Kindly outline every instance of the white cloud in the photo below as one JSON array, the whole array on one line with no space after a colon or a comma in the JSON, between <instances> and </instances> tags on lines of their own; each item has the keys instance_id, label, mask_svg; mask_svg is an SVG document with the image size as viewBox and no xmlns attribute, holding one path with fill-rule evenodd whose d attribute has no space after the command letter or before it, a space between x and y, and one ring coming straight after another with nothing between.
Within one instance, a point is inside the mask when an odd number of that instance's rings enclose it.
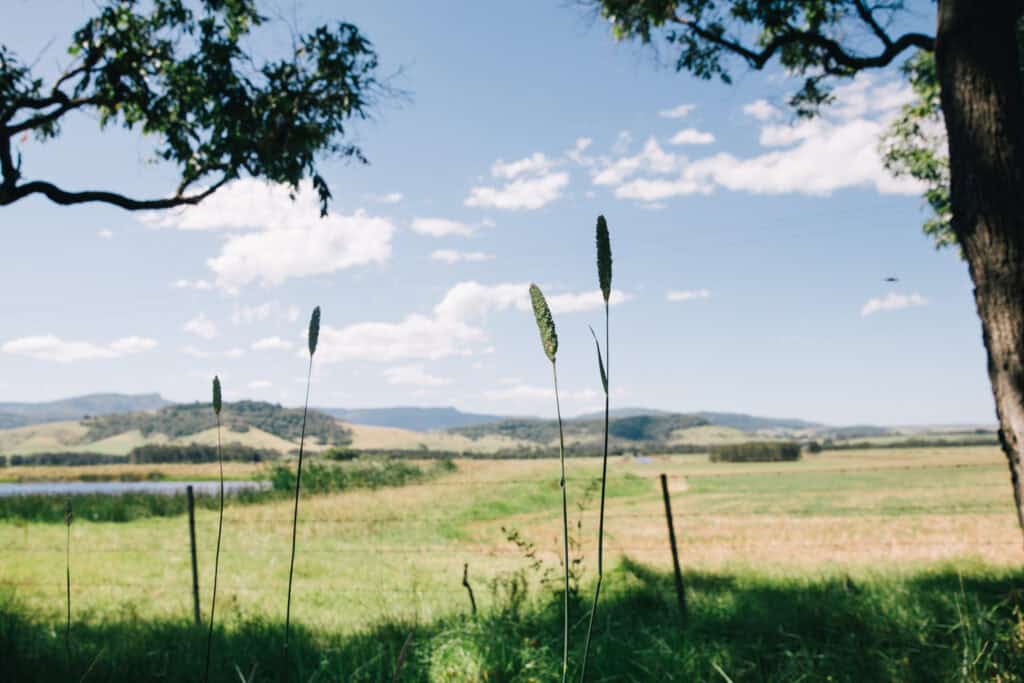
<instances>
[{"instance_id":1,"label":"white cloud","mask_svg":"<svg viewBox=\"0 0 1024 683\"><path fill-rule=\"evenodd\" d=\"M683 159L671 153L665 152L652 136L647 141L641 151L637 155L610 160L601 160L605 167L593 176L593 183L597 185L618 185L637 172L646 171L654 173L669 173L677 169Z\"/></svg>"},{"instance_id":2,"label":"white cloud","mask_svg":"<svg viewBox=\"0 0 1024 683\"><path fill-rule=\"evenodd\" d=\"M288 187L252 179L241 179L230 184L200 204L177 211L143 215L143 220L152 226L188 230L223 230L231 232L223 243L219 255L207 260L207 265L216 275L216 285L230 292L257 281L266 286L279 285L287 279L329 273L356 266L388 261L391 254L392 223L387 218L373 217L361 209L348 216L331 213L320 219L318 198L310 183L304 182L292 201Z\"/></svg>"},{"instance_id":3,"label":"white cloud","mask_svg":"<svg viewBox=\"0 0 1024 683\"><path fill-rule=\"evenodd\" d=\"M268 380L255 380L248 383L247 386L249 389L258 390L264 390L272 387L274 385Z\"/></svg>"},{"instance_id":4,"label":"white cloud","mask_svg":"<svg viewBox=\"0 0 1024 683\"><path fill-rule=\"evenodd\" d=\"M271 300L261 304L253 305L236 305L231 316L231 322L235 325L241 325L267 321L272 319L277 320L285 320L289 322L294 322L298 320L300 313L298 307L291 305L286 307L276 300Z\"/></svg>"},{"instance_id":5,"label":"white cloud","mask_svg":"<svg viewBox=\"0 0 1024 683\"><path fill-rule=\"evenodd\" d=\"M679 131L670 139L671 143L677 145L692 144L701 145L713 143L716 139L712 133L700 131L694 128L687 128Z\"/></svg>"},{"instance_id":6,"label":"white cloud","mask_svg":"<svg viewBox=\"0 0 1024 683\"><path fill-rule=\"evenodd\" d=\"M204 313L200 313L198 316L187 321L183 327L184 331L199 337L209 340L217 337L218 333L217 326L213 321L206 317Z\"/></svg>"},{"instance_id":7,"label":"white cloud","mask_svg":"<svg viewBox=\"0 0 1024 683\"><path fill-rule=\"evenodd\" d=\"M464 202L466 206L477 207L489 207L510 210L532 210L541 208L561 197L563 191L569 182L569 174L564 172L551 172L534 178L520 179L507 183L500 187L479 186L471 188L470 195Z\"/></svg>"},{"instance_id":8,"label":"white cloud","mask_svg":"<svg viewBox=\"0 0 1024 683\"><path fill-rule=\"evenodd\" d=\"M590 165L591 160L584 156L584 152L591 146L593 142L592 138L586 137L581 137L576 140L572 149L566 152L566 157L570 160L581 165Z\"/></svg>"},{"instance_id":9,"label":"white cloud","mask_svg":"<svg viewBox=\"0 0 1024 683\"><path fill-rule=\"evenodd\" d=\"M486 285L473 281L464 281L451 287L429 315L413 314L397 322L362 322L339 328L324 325L321 329L318 359L325 364L356 359L384 362L415 359L432 360L458 355L470 355L477 351L486 353L487 332L482 326L490 314L511 310L526 313L531 310L527 282ZM557 294L548 299L554 313L568 313L599 308L602 304L599 291ZM612 304L628 300L628 296L616 290L612 294Z\"/></svg>"},{"instance_id":10,"label":"white cloud","mask_svg":"<svg viewBox=\"0 0 1024 683\"><path fill-rule=\"evenodd\" d=\"M250 348L253 350L290 350L294 346L292 342L283 339L277 336L273 336L257 340L252 343Z\"/></svg>"},{"instance_id":11,"label":"white cloud","mask_svg":"<svg viewBox=\"0 0 1024 683\"><path fill-rule=\"evenodd\" d=\"M100 238L108 240L114 238L114 232L108 229L100 229L97 234Z\"/></svg>"},{"instance_id":12,"label":"white cloud","mask_svg":"<svg viewBox=\"0 0 1024 683\"><path fill-rule=\"evenodd\" d=\"M523 383L516 380L504 380L502 388L487 390L483 392L485 398L492 401L536 403L542 401L555 401L555 394L553 388L537 386ZM603 395L592 389L587 388L580 390L560 390L560 399L563 403L568 402L586 403L593 402Z\"/></svg>"},{"instance_id":13,"label":"white cloud","mask_svg":"<svg viewBox=\"0 0 1024 683\"><path fill-rule=\"evenodd\" d=\"M880 82L872 75L859 75L851 82L835 90L836 102L815 120L782 124L774 123L779 112L763 99L747 105L743 110L761 122L760 144L770 150L747 158L721 153L698 159L689 159L665 153L650 139L641 154L602 160L604 170L594 175L593 184L614 186L614 195L620 198L654 202L672 197L708 193L718 189L765 194L795 193L824 196L842 188L867 187L884 194L917 194L923 188L912 178L894 178L884 167L878 151L879 138L901 106L913 96L909 87L900 81ZM689 128L683 138L690 142L697 141L699 132Z\"/></svg>"},{"instance_id":14,"label":"white cloud","mask_svg":"<svg viewBox=\"0 0 1024 683\"><path fill-rule=\"evenodd\" d=\"M513 162L496 161L492 166L491 173L494 177L512 180L524 174L544 174L555 166L556 162L547 158L543 153L537 152L530 156Z\"/></svg>"},{"instance_id":15,"label":"white cloud","mask_svg":"<svg viewBox=\"0 0 1024 683\"><path fill-rule=\"evenodd\" d=\"M461 251L450 249L440 249L432 252L430 258L433 260L453 264L461 262L480 262L493 260L495 255L478 251Z\"/></svg>"},{"instance_id":16,"label":"white cloud","mask_svg":"<svg viewBox=\"0 0 1024 683\"><path fill-rule=\"evenodd\" d=\"M172 283L171 287L178 289L186 289L207 290L212 289L213 284L206 280L200 279L192 281L185 279L180 279Z\"/></svg>"},{"instance_id":17,"label":"white cloud","mask_svg":"<svg viewBox=\"0 0 1024 683\"><path fill-rule=\"evenodd\" d=\"M863 306L861 310L861 316L866 316L883 311L891 311L926 305L929 301L918 293L905 294L895 293L890 293L883 297L878 297L868 300Z\"/></svg>"},{"instance_id":18,"label":"white cloud","mask_svg":"<svg viewBox=\"0 0 1024 683\"><path fill-rule=\"evenodd\" d=\"M674 302L678 302L710 298L711 292L706 289L698 289L696 290L669 290L666 294L666 300Z\"/></svg>"},{"instance_id":19,"label":"white cloud","mask_svg":"<svg viewBox=\"0 0 1024 683\"><path fill-rule=\"evenodd\" d=\"M766 100L762 99L758 99L748 104L743 107L743 112L748 115L760 121L767 121L781 116L781 111Z\"/></svg>"},{"instance_id":20,"label":"white cloud","mask_svg":"<svg viewBox=\"0 0 1024 683\"><path fill-rule=\"evenodd\" d=\"M393 192L380 195L370 195L369 199L377 203L390 204L395 204L400 202L404 199L404 195L399 192Z\"/></svg>"},{"instance_id":21,"label":"white cloud","mask_svg":"<svg viewBox=\"0 0 1024 683\"><path fill-rule=\"evenodd\" d=\"M455 235L458 236L469 236L475 233L480 226L475 224L470 224L447 219L435 218L415 218L410 226L413 231L417 233L434 237L439 237Z\"/></svg>"},{"instance_id":22,"label":"white cloud","mask_svg":"<svg viewBox=\"0 0 1024 683\"><path fill-rule=\"evenodd\" d=\"M211 351L200 349L191 345L186 345L180 349L181 352L192 357L202 359L218 357L232 358L233 359L241 357L245 354L244 349L236 347L221 351Z\"/></svg>"},{"instance_id":23,"label":"white cloud","mask_svg":"<svg viewBox=\"0 0 1024 683\"><path fill-rule=\"evenodd\" d=\"M5 342L0 348L1 352L37 359L66 363L84 360L111 359L139 353L153 349L158 345L154 339L135 336L123 337L103 346L89 342L75 341L65 341L54 335L47 335L23 337Z\"/></svg>"},{"instance_id":24,"label":"white cloud","mask_svg":"<svg viewBox=\"0 0 1024 683\"><path fill-rule=\"evenodd\" d=\"M604 305L603 294L599 289L586 292L557 294L546 297L551 311L556 314L563 313L571 313L601 309ZM609 305L613 306L630 300L632 296L613 289L610 294Z\"/></svg>"},{"instance_id":25,"label":"white cloud","mask_svg":"<svg viewBox=\"0 0 1024 683\"><path fill-rule=\"evenodd\" d=\"M693 104L683 104L676 107L658 112L659 117L677 119L687 117L697 106Z\"/></svg>"},{"instance_id":26,"label":"white cloud","mask_svg":"<svg viewBox=\"0 0 1024 683\"><path fill-rule=\"evenodd\" d=\"M388 383L394 385L408 385L426 387L442 386L450 384L450 380L427 373L421 364L385 368L382 374Z\"/></svg>"}]
</instances>

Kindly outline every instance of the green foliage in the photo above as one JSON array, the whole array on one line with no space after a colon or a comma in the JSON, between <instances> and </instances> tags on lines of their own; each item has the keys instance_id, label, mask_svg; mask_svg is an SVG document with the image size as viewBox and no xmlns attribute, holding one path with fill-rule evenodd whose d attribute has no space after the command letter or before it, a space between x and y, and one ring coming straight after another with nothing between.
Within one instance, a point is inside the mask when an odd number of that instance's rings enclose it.
<instances>
[{"instance_id":1,"label":"green foliage","mask_svg":"<svg viewBox=\"0 0 1024 683\"><path fill-rule=\"evenodd\" d=\"M205 463L218 461L218 446L192 443L190 444L148 444L134 448L128 454L128 462L135 464L154 463ZM248 462L269 462L281 457L280 453L272 449L258 449L235 443L224 444L221 450L221 455L224 461Z\"/></svg>"},{"instance_id":2,"label":"green foliage","mask_svg":"<svg viewBox=\"0 0 1024 683\"><path fill-rule=\"evenodd\" d=\"M92 417L82 422L88 429L85 439L91 442L132 430L139 430L145 437L158 432L174 439L191 435L216 427L216 416L210 413L208 404L193 403L168 406L154 413L126 413ZM230 432L244 432L254 427L288 440L297 441L300 437L303 413L302 409L288 409L276 404L254 401L240 401L227 404L221 420ZM330 416L312 409L307 416L306 433L324 444L342 445L351 442L351 432Z\"/></svg>"},{"instance_id":3,"label":"green foliage","mask_svg":"<svg viewBox=\"0 0 1024 683\"><path fill-rule=\"evenodd\" d=\"M944 123L942 115L939 83L935 69L934 54L920 50L903 65L902 71L909 81L916 97L914 101L903 106L899 116L893 121L880 142L880 148L886 168L897 177L910 177L922 182L926 187L924 196L933 214L924 222L923 231L933 238L937 249L957 244L951 225L952 212L950 200L950 172Z\"/></svg>"},{"instance_id":4,"label":"green foliage","mask_svg":"<svg viewBox=\"0 0 1024 683\"><path fill-rule=\"evenodd\" d=\"M396 460L376 461L372 460L367 462L359 461L344 464L332 465L311 462L303 471L303 490L309 493L328 493L357 488L375 489L390 486L400 486L415 482L422 481L426 478L426 472L420 468L407 462ZM296 474L291 467L277 465L272 469L271 479L273 490L289 494L294 492L296 484Z\"/></svg>"},{"instance_id":5,"label":"green foliage","mask_svg":"<svg viewBox=\"0 0 1024 683\"><path fill-rule=\"evenodd\" d=\"M608 380L602 356L600 344L591 326L590 330L595 342L596 352L599 368L600 376L604 393L608 394Z\"/></svg>"},{"instance_id":6,"label":"green foliage","mask_svg":"<svg viewBox=\"0 0 1024 683\"><path fill-rule=\"evenodd\" d=\"M127 456L120 456L108 455L90 452L46 452L29 455L22 455L14 454L0 460L5 460L11 467L22 466L52 465L67 466L86 466L108 464L123 464L129 461Z\"/></svg>"},{"instance_id":7,"label":"green foliage","mask_svg":"<svg viewBox=\"0 0 1024 683\"><path fill-rule=\"evenodd\" d=\"M107 0L97 5L96 14L75 32L67 52L73 59L64 72L48 83L7 48L0 45L0 128L5 136L0 145L3 167L0 206L39 192L61 203L103 201L127 208L162 208L199 201L227 181L245 174L298 188L301 180L310 179L319 196L323 214L332 195L318 168L327 156L365 161L358 146L343 141L349 120L365 118L375 93L381 90L376 77L378 61L372 45L351 23L320 26L307 34L293 36L293 48L281 59L263 59L247 50L255 31L267 21L252 0ZM42 139L56 138L65 115L77 111L94 115L100 126L116 125L139 130L156 141L156 157L177 166L181 179L171 199L141 201L106 192L68 193L43 182L18 183L22 175L20 157L11 157L10 144L27 131Z\"/></svg>"},{"instance_id":8,"label":"green foliage","mask_svg":"<svg viewBox=\"0 0 1024 683\"><path fill-rule=\"evenodd\" d=\"M558 346L558 340L554 322L549 307L543 294L537 284L531 284L529 291L535 317L545 354L551 362L555 362Z\"/></svg>"},{"instance_id":9,"label":"green foliage","mask_svg":"<svg viewBox=\"0 0 1024 683\"><path fill-rule=\"evenodd\" d=\"M609 575L600 626L610 635L594 643L591 668L607 681L723 681L720 670L733 681L858 683L868 681L1021 683L1024 664L1024 607L1020 600L1021 571L975 570L961 575L953 568L852 580L844 576L779 578L748 572L685 572L692 615L682 626L675 609L671 575L628 560ZM498 586L478 617L456 616L410 623L387 618L355 633L298 628L294 635L292 664L299 662L299 679L366 683L392 680L398 655L410 633L414 636L400 678L407 683L494 681L521 683L556 680L560 670L560 648L552 647L561 626L558 599L525 600L525 589L510 581ZM0 679L14 681L77 681L85 670L96 683L163 680L169 683L192 683L205 646L205 634L180 618L81 618L76 625L73 659L67 662L59 626L62 615L33 612L9 594L0 598ZM240 616L234 624L216 629L212 680L240 680L237 671L258 673L258 680L283 680L289 667L278 646L282 624L257 617ZM585 624L574 625L577 636Z\"/></svg>"},{"instance_id":10,"label":"green foliage","mask_svg":"<svg viewBox=\"0 0 1024 683\"><path fill-rule=\"evenodd\" d=\"M646 415L610 419L609 432L617 447L637 447L635 443L624 444L623 441L651 441L647 445L651 451L666 447L665 442L674 431L710 424L707 420L694 415L678 414ZM447 431L474 439L497 435L544 445L552 443L558 436L558 425L556 421L530 418L510 418L499 422L455 428ZM603 432L603 418L578 418L564 421L564 432L567 439L571 441L575 439L593 441L599 439Z\"/></svg>"},{"instance_id":11,"label":"green foliage","mask_svg":"<svg viewBox=\"0 0 1024 683\"><path fill-rule=\"evenodd\" d=\"M711 462L770 462L793 461L799 460L801 455L801 449L799 444L794 442L748 442L750 443L733 444L714 446L709 449Z\"/></svg>"}]
</instances>

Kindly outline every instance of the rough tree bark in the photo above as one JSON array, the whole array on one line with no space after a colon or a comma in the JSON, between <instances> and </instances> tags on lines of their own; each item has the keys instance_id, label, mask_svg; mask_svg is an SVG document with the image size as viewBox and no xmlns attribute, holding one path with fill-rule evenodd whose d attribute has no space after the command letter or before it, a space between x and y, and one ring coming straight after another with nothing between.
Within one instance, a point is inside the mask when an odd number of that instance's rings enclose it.
<instances>
[{"instance_id":1,"label":"rough tree bark","mask_svg":"<svg viewBox=\"0 0 1024 683\"><path fill-rule=\"evenodd\" d=\"M1021 0L940 0L935 55L948 138L951 171L952 227L963 250L974 286L974 294L988 360L988 369L1000 425L1000 441L1008 461L1018 520L1024 532L1024 472L1021 453L1024 448L1024 106L1016 32L1024 10Z\"/></svg>"}]
</instances>

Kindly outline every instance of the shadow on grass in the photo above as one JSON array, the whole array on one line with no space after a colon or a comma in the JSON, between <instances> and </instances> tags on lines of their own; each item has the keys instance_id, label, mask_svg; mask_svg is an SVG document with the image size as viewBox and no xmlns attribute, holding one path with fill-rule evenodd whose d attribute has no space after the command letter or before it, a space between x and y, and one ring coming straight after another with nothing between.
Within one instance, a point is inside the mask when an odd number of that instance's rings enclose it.
<instances>
[{"instance_id":1,"label":"shadow on grass","mask_svg":"<svg viewBox=\"0 0 1024 683\"><path fill-rule=\"evenodd\" d=\"M671 576L627 560L605 578L606 592L598 614L590 669L593 681L985 681L1024 682L1024 573L978 568L962 577L953 569L939 569L904 577L787 579L740 572L727 574L691 572L685 575L691 612L684 623L675 607ZM424 624L382 623L352 635L295 630L290 681L391 681L404 642L413 634L399 681L557 681L560 664L560 598L554 596L538 603L505 602L475 618L457 617ZM182 620L144 620L136 618L75 624L70 662L64 647L62 624L26 612L11 596L0 599L0 681L196 681L203 661L205 631ZM211 681L284 681L286 668L281 652L282 624L254 618L229 623L215 634ZM585 603L576 603L573 645L577 663L585 625Z\"/></svg>"}]
</instances>

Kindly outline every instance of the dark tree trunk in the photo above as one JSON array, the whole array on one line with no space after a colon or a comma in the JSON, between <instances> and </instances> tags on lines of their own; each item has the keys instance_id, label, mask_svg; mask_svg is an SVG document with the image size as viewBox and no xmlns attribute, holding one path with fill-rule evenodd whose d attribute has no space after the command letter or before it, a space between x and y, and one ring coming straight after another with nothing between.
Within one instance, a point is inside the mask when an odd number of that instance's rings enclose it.
<instances>
[{"instance_id":1,"label":"dark tree trunk","mask_svg":"<svg viewBox=\"0 0 1024 683\"><path fill-rule=\"evenodd\" d=\"M1024 448L1024 108L1017 41L1017 25L1024 10L1024 2L1017 0L939 0L936 61L949 144L951 183L952 225L969 267L988 360L988 369L1000 425L1000 440L1008 461L1018 520L1024 531L1024 474L1021 455Z\"/></svg>"}]
</instances>

